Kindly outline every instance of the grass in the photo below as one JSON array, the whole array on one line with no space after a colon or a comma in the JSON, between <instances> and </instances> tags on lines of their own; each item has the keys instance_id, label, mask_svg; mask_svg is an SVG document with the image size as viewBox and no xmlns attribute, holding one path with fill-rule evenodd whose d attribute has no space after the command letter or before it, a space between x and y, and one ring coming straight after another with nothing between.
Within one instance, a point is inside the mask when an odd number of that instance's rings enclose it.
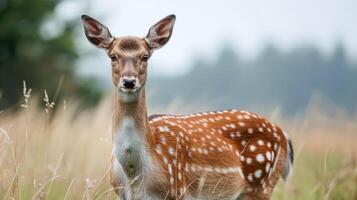
<instances>
[{"instance_id":1,"label":"grass","mask_svg":"<svg viewBox=\"0 0 357 200\"><path fill-rule=\"evenodd\" d=\"M109 184L108 177L109 156L111 149L111 99L105 99L94 109L77 113L76 105L52 105L47 97L47 106L45 110L31 104L28 97L19 112L0 112L0 199L34 199L38 200L47 199L115 199L115 196ZM357 117L335 109L325 112L316 105L311 105L303 117L286 119L275 113L267 117L282 125L291 135L295 150L295 161L292 175L287 183L280 182L273 195L273 199L336 199L357 200ZM57 106L57 113L50 117L52 109Z\"/></svg>"}]
</instances>

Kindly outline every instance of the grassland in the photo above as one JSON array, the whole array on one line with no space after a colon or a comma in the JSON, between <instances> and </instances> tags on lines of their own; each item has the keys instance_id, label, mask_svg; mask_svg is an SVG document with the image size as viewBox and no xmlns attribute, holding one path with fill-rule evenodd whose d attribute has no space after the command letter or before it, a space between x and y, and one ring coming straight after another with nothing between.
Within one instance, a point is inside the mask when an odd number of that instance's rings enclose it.
<instances>
[{"instance_id":1,"label":"grassland","mask_svg":"<svg viewBox=\"0 0 357 200\"><path fill-rule=\"evenodd\" d=\"M115 195L109 185L108 176L108 166L111 147L111 98L102 101L95 109L79 112L75 104L64 105L57 105L56 114L51 115L53 105L48 102L46 109L25 103L17 112L8 111L0 112L0 199L34 199L38 200L47 199L115 199ZM286 184L280 183L274 192L273 199L336 199L357 200L357 115L348 114L335 108L322 109L315 105L310 105L304 116L293 118L284 118L276 112L267 117L278 123L290 133L295 147L295 162L293 172Z\"/></svg>"}]
</instances>

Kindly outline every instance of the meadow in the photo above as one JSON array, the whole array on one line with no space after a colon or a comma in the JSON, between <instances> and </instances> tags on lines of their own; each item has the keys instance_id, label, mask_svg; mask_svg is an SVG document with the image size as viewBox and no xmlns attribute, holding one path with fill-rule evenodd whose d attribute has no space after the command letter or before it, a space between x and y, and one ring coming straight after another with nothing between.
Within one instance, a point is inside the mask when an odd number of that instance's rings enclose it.
<instances>
[{"instance_id":1,"label":"meadow","mask_svg":"<svg viewBox=\"0 0 357 200\"><path fill-rule=\"evenodd\" d=\"M111 128L112 102L110 97L103 99L99 105L94 108L83 111L80 110L76 102L65 102L60 105L54 105L48 98L43 101L44 106L38 106L35 98L29 97L24 90L25 98L20 108L16 111L12 110L0 111L0 199L32 199L36 200L53 199L82 199L86 200L109 199L115 199L114 193L109 185L108 174L109 160L111 148ZM321 106L317 103L312 103L307 108L303 116L293 117L284 117L277 111L272 112L267 118L272 120L286 129L292 137L295 153L295 161L293 171L287 183L280 182L273 195L273 199L277 200L284 199L290 200L301 199L334 199L357 200L357 113L348 113L337 107ZM172 110L169 105L158 110L164 113Z\"/></svg>"}]
</instances>

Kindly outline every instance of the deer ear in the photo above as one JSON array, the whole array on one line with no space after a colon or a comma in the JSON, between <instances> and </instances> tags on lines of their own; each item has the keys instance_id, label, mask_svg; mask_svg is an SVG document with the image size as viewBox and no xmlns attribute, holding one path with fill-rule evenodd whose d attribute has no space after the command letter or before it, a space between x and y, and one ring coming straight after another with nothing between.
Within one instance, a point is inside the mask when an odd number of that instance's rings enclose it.
<instances>
[{"instance_id":1,"label":"deer ear","mask_svg":"<svg viewBox=\"0 0 357 200\"><path fill-rule=\"evenodd\" d=\"M160 48L166 44L169 40L172 34L173 29L176 17L174 16L176 15L169 15L161 20L157 23L151 27L145 39L148 44L152 49L156 49Z\"/></svg>"},{"instance_id":2,"label":"deer ear","mask_svg":"<svg viewBox=\"0 0 357 200\"><path fill-rule=\"evenodd\" d=\"M108 28L107 27L96 20L86 15L82 15L81 18L84 28L87 39L93 44L98 47L107 49L110 45L113 40L113 38Z\"/></svg>"}]
</instances>

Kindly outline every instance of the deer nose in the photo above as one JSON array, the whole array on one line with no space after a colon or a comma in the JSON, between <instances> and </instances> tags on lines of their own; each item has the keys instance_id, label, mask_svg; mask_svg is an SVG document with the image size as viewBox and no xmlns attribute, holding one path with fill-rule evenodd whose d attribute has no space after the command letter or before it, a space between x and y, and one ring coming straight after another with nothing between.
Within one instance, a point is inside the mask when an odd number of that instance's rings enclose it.
<instances>
[{"instance_id":1,"label":"deer nose","mask_svg":"<svg viewBox=\"0 0 357 200\"><path fill-rule=\"evenodd\" d=\"M134 89L136 83L136 79L134 78L123 78L123 86L127 89Z\"/></svg>"}]
</instances>

